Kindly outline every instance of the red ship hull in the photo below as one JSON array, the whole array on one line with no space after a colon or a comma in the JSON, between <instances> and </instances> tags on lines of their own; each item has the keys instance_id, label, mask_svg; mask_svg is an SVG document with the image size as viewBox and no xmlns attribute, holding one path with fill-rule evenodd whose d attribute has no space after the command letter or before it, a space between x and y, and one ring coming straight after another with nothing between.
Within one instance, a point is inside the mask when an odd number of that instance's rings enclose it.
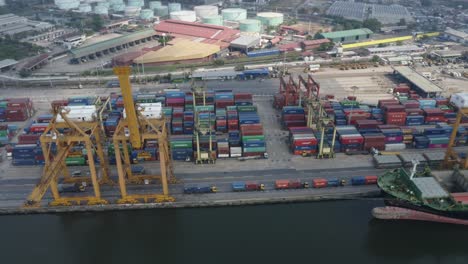
<instances>
[{"instance_id":1,"label":"red ship hull","mask_svg":"<svg viewBox=\"0 0 468 264\"><path fill-rule=\"evenodd\" d=\"M375 218L379 219L390 220L409 220L426 221L443 223L463 225L468 225L468 220L454 218L433 214L425 212L418 211L405 208L389 206L383 207L377 207L372 210L372 214Z\"/></svg>"}]
</instances>

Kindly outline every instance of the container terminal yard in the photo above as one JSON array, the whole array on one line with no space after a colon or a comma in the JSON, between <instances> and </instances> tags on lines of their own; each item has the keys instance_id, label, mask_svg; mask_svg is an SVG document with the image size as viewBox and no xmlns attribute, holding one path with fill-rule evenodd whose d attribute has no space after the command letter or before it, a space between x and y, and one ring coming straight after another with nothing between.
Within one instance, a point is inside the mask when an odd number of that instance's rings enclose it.
<instances>
[{"instance_id":1,"label":"container terminal yard","mask_svg":"<svg viewBox=\"0 0 468 264\"><path fill-rule=\"evenodd\" d=\"M139 208L216 206L335 199L347 199L380 195L375 178L389 168L411 165L411 160L418 159L435 167L443 160L450 138L450 124L456 123L456 113L448 98L442 98L443 88L415 78L407 67L382 67L377 70L347 72L327 70L311 75L306 74L246 81L213 81L180 84L176 90L170 85L133 85L133 95L127 98L138 114L138 121L155 119L141 133L146 140L143 150L133 147L129 151L117 146L139 144L130 140L132 135L129 115L121 116L123 106L127 107L124 95L132 88L128 78L129 68L123 66L115 71L120 81L120 88L72 89L11 89L11 97L3 100L8 144L3 155L0 205L2 213L28 213L134 209ZM463 147L466 134L461 123L453 145ZM81 125L88 133L67 136L67 131L79 130ZM436 93L436 99L422 99L421 94ZM115 157L116 149L124 153L120 160ZM160 155L168 158L161 165ZM157 138L156 142L148 144L150 138ZM54 142L67 138L61 145ZM55 107L55 116L51 114L51 107ZM90 108L91 115L82 115ZM108 160L107 165L99 160Z\"/></svg>"}]
</instances>

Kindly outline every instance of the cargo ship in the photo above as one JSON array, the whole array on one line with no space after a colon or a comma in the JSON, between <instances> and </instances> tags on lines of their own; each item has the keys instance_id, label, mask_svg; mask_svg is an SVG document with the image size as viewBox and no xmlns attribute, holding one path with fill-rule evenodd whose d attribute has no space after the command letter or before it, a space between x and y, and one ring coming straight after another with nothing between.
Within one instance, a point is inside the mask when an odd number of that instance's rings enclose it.
<instances>
[{"instance_id":1,"label":"cargo ship","mask_svg":"<svg viewBox=\"0 0 468 264\"><path fill-rule=\"evenodd\" d=\"M389 171L380 176L377 182L378 186L385 194L385 207L373 208L372 213L375 218L391 220L414 220L438 222L444 223L468 225L468 192L460 193L450 193L432 176L429 170L416 174L416 164L411 172L401 168Z\"/></svg>"}]
</instances>

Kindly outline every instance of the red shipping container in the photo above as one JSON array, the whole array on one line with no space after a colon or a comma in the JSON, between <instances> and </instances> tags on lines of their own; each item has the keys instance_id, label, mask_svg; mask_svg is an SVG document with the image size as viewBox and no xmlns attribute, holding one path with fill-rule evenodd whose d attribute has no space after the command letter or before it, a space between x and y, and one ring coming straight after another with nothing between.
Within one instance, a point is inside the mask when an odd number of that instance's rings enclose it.
<instances>
[{"instance_id":1,"label":"red shipping container","mask_svg":"<svg viewBox=\"0 0 468 264\"><path fill-rule=\"evenodd\" d=\"M297 139L293 141L294 146L301 146L316 145L318 144L318 140L315 138L311 138L309 139Z\"/></svg>"},{"instance_id":2,"label":"red shipping container","mask_svg":"<svg viewBox=\"0 0 468 264\"><path fill-rule=\"evenodd\" d=\"M283 120L289 121L296 120L303 120L305 119L305 115L303 114L286 114L288 115L283 115Z\"/></svg>"},{"instance_id":3,"label":"red shipping container","mask_svg":"<svg viewBox=\"0 0 468 264\"><path fill-rule=\"evenodd\" d=\"M289 181L287 180L276 180L275 183L275 189L288 189L289 187Z\"/></svg>"},{"instance_id":4,"label":"red shipping container","mask_svg":"<svg viewBox=\"0 0 468 264\"><path fill-rule=\"evenodd\" d=\"M443 116L427 116L425 119L426 124L427 123L438 122L445 122L448 120Z\"/></svg>"},{"instance_id":5,"label":"red shipping container","mask_svg":"<svg viewBox=\"0 0 468 264\"><path fill-rule=\"evenodd\" d=\"M425 116L444 116L445 112L440 109L436 108L432 108L434 109L424 109Z\"/></svg>"},{"instance_id":6,"label":"red shipping container","mask_svg":"<svg viewBox=\"0 0 468 264\"><path fill-rule=\"evenodd\" d=\"M341 136L340 137L340 142L343 144L362 144L364 142L364 138L362 136L358 135L343 135Z\"/></svg>"},{"instance_id":7,"label":"red shipping container","mask_svg":"<svg viewBox=\"0 0 468 264\"><path fill-rule=\"evenodd\" d=\"M385 105L383 108L386 113L395 112L404 112L405 110L405 106L401 105L397 104L399 105Z\"/></svg>"},{"instance_id":8,"label":"red shipping container","mask_svg":"<svg viewBox=\"0 0 468 264\"><path fill-rule=\"evenodd\" d=\"M376 120L372 120L365 119L361 120L357 120L356 123L356 124L359 129L372 128L376 128L380 123Z\"/></svg>"},{"instance_id":9,"label":"red shipping container","mask_svg":"<svg viewBox=\"0 0 468 264\"><path fill-rule=\"evenodd\" d=\"M320 178L316 178L318 179L313 179L312 182L312 186L315 188L324 188L328 186L328 181L326 179Z\"/></svg>"},{"instance_id":10,"label":"red shipping container","mask_svg":"<svg viewBox=\"0 0 468 264\"><path fill-rule=\"evenodd\" d=\"M409 87L399 86L398 86L393 89L393 93L409 93L410 89Z\"/></svg>"},{"instance_id":11,"label":"red shipping container","mask_svg":"<svg viewBox=\"0 0 468 264\"><path fill-rule=\"evenodd\" d=\"M241 130L263 130L263 126L260 124L242 124L241 126L240 124Z\"/></svg>"},{"instance_id":12,"label":"red shipping container","mask_svg":"<svg viewBox=\"0 0 468 264\"><path fill-rule=\"evenodd\" d=\"M378 179L378 177L376 176L365 176L365 183L368 184L376 184Z\"/></svg>"},{"instance_id":13,"label":"red shipping container","mask_svg":"<svg viewBox=\"0 0 468 264\"><path fill-rule=\"evenodd\" d=\"M318 153L317 152L317 150L295 150L293 153L293 155L303 155L301 154L305 153L309 155Z\"/></svg>"},{"instance_id":14,"label":"red shipping container","mask_svg":"<svg viewBox=\"0 0 468 264\"><path fill-rule=\"evenodd\" d=\"M18 136L18 144L36 144L39 139L41 135L39 134L23 134Z\"/></svg>"},{"instance_id":15,"label":"red shipping container","mask_svg":"<svg viewBox=\"0 0 468 264\"><path fill-rule=\"evenodd\" d=\"M404 107L408 109L409 108L420 108L420 103L418 101L414 100L410 100L408 101L403 103L402 105L404 105Z\"/></svg>"},{"instance_id":16,"label":"red shipping container","mask_svg":"<svg viewBox=\"0 0 468 264\"><path fill-rule=\"evenodd\" d=\"M449 103L449 99L447 98L436 98L435 101L436 99L436 104L437 106L444 105L448 105Z\"/></svg>"},{"instance_id":17,"label":"red shipping container","mask_svg":"<svg viewBox=\"0 0 468 264\"><path fill-rule=\"evenodd\" d=\"M397 105L400 103L396 100L392 99L382 99L378 101L378 107L381 108L385 105Z\"/></svg>"},{"instance_id":18,"label":"red shipping container","mask_svg":"<svg viewBox=\"0 0 468 264\"><path fill-rule=\"evenodd\" d=\"M234 97L237 101L237 99L249 99L251 100L253 96L252 95L251 93L236 93L235 95L234 93Z\"/></svg>"},{"instance_id":19,"label":"red shipping container","mask_svg":"<svg viewBox=\"0 0 468 264\"><path fill-rule=\"evenodd\" d=\"M424 113L425 112L421 109L417 108L408 108L410 109L405 109L405 113L406 111L407 116L414 115L423 115Z\"/></svg>"},{"instance_id":20,"label":"red shipping container","mask_svg":"<svg viewBox=\"0 0 468 264\"><path fill-rule=\"evenodd\" d=\"M68 104L68 100L55 100L51 102L51 106L52 108L56 108L64 106L67 106Z\"/></svg>"},{"instance_id":21,"label":"red shipping container","mask_svg":"<svg viewBox=\"0 0 468 264\"><path fill-rule=\"evenodd\" d=\"M302 186L302 184L300 180L298 179L296 180L290 180L288 184L288 187L292 189L294 189L301 188Z\"/></svg>"}]
</instances>

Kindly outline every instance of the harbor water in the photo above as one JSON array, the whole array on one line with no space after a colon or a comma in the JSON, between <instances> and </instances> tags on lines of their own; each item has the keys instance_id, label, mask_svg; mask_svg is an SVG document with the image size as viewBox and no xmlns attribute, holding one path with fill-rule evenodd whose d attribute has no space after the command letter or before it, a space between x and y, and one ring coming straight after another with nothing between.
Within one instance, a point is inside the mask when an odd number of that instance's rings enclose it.
<instances>
[{"instance_id":1,"label":"harbor water","mask_svg":"<svg viewBox=\"0 0 468 264\"><path fill-rule=\"evenodd\" d=\"M0 243L2 263L45 263L49 264L94 263L139 263L335 263L384 264L388 263L409 264L468 263L468 227L434 223L373 220L370 212L373 207L384 205L381 199L364 199L349 201L337 201L259 206L190 209L164 209L75 214L0 216Z\"/></svg>"}]
</instances>

